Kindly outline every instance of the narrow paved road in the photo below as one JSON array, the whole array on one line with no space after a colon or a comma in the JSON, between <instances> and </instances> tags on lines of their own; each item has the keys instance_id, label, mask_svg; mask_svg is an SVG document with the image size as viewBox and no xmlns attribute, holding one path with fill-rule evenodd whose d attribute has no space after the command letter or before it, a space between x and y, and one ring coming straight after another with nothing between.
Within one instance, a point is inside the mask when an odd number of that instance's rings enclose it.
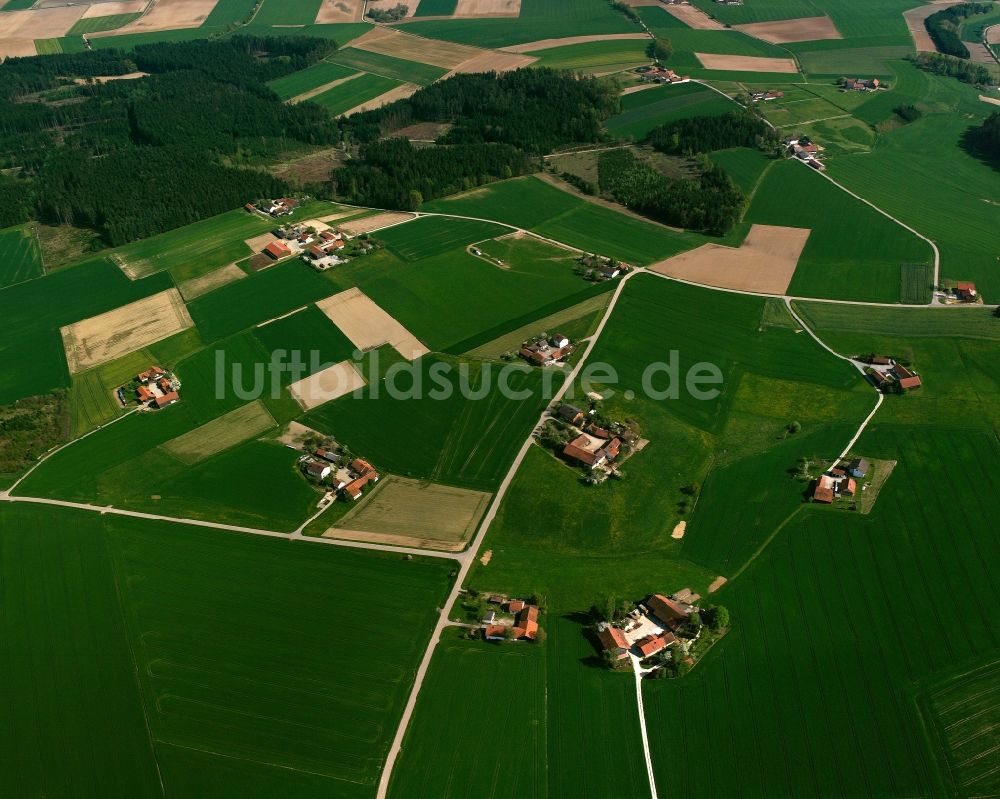
<instances>
[{"instance_id":1,"label":"narrow paved road","mask_svg":"<svg viewBox=\"0 0 1000 799\"><path fill-rule=\"evenodd\" d=\"M402 744L416 704L417 699L436 647L445 628L454 624L447 617L459 595L473 561L524 458L533 444L533 432L542 423L548 412L546 408L523 443L492 501L475 537L466 551L459 558L461 563L452 588L439 614L438 620L417 671L413 685L387 756L378 786L377 799L383 799L387 797L392 772L402 748ZM603 316L577 364L565 377L562 385L550 401L549 405L559 401L573 384L592 352L614 310L628 280L643 270L635 270L621 279Z\"/></svg>"},{"instance_id":2,"label":"narrow paved road","mask_svg":"<svg viewBox=\"0 0 1000 799\"><path fill-rule=\"evenodd\" d=\"M656 786L645 717L642 690L642 680L646 671L642 669L639 658L630 652L633 668L641 737L650 791L651 799L659 799Z\"/></svg>"}]
</instances>

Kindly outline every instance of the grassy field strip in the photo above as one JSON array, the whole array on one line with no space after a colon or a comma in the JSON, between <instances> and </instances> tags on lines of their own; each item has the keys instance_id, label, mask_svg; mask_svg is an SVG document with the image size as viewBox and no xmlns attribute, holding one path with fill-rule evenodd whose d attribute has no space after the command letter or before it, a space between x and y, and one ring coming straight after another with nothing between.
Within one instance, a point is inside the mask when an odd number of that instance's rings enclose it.
<instances>
[{"instance_id":1,"label":"grassy field strip","mask_svg":"<svg viewBox=\"0 0 1000 799\"><path fill-rule=\"evenodd\" d=\"M276 422L263 404L258 400L230 412L162 445L164 450L187 465L192 465L249 439L259 435L276 426Z\"/></svg>"}]
</instances>

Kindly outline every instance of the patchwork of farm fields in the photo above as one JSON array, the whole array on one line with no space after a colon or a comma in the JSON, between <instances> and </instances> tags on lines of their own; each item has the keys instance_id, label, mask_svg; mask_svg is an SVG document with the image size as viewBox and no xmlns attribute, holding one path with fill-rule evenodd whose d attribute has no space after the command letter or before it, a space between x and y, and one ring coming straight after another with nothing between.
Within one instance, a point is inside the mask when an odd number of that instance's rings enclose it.
<instances>
[{"instance_id":1,"label":"patchwork of farm fields","mask_svg":"<svg viewBox=\"0 0 1000 799\"><path fill-rule=\"evenodd\" d=\"M446 74L447 70L439 67L356 48L346 48L336 52L330 60L335 63L354 70L362 71L404 82L413 83L420 85L428 85Z\"/></svg>"},{"instance_id":2,"label":"patchwork of farm fields","mask_svg":"<svg viewBox=\"0 0 1000 799\"><path fill-rule=\"evenodd\" d=\"M270 82L268 85L276 92L281 99L286 100L318 88L334 81L343 79L355 74L357 70L327 61L323 61L307 68Z\"/></svg>"},{"instance_id":3,"label":"patchwork of farm fields","mask_svg":"<svg viewBox=\"0 0 1000 799\"><path fill-rule=\"evenodd\" d=\"M310 101L322 106L333 116L339 116L401 85L400 81L378 75L369 74L365 73L328 90L311 98Z\"/></svg>"}]
</instances>

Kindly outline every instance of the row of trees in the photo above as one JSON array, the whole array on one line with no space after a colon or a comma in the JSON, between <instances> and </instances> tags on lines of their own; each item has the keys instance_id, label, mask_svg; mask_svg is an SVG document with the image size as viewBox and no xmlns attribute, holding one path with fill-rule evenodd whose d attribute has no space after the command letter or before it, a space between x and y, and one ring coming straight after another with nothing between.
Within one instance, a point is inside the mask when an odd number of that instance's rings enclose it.
<instances>
[{"instance_id":1,"label":"row of trees","mask_svg":"<svg viewBox=\"0 0 1000 799\"><path fill-rule=\"evenodd\" d=\"M601 190L608 193L625 206L662 223L719 235L726 233L741 218L747 198L724 170L705 159L701 163L702 173L693 180L672 180L647 163L637 158L631 150L621 149L604 152L598 160L598 179Z\"/></svg>"},{"instance_id":2,"label":"row of trees","mask_svg":"<svg viewBox=\"0 0 1000 799\"><path fill-rule=\"evenodd\" d=\"M920 52L906 57L918 67L935 74L954 77L963 82L982 87L989 86L993 78L985 65L960 58L939 53Z\"/></svg>"},{"instance_id":3,"label":"row of trees","mask_svg":"<svg viewBox=\"0 0 1000 799\"><path fill-rule=\"evenodd\" d=\"M925 20L925 27L938 50L943 53L967 60L971 54L959 34L963 20L972 15L990 13L994 7L992 3L966 3L949 7L928 16Z\"/></svg>"}]
</instances>

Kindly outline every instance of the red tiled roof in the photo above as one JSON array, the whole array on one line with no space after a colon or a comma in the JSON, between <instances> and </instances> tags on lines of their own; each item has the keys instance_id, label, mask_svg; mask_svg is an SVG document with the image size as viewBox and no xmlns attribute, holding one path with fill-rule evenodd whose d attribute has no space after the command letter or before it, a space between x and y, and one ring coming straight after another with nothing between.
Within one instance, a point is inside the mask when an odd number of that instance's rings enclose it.
<instances>
[{"instance_id":1,"label":"red tiled roof","mask_svg":"<svg viewBox=\"0 0 1000 799\"><path fill-rule=\"evenodd\" d=\"M665 639L660 635L649 635L636 641L636 645L640 652L644 657L648 657L664 649L667 645Z\"/></svg>"},{"instance_id":2,"label":"red tiled roof","mask_svg":"<svg viewBox=\"0 0 1000 799\"><path fill-rule=\"evenodd\" d=\"M956 285L956 290L962 291L975 292L976 288L975 284L971 282L957 282Z\"/></svg>"},{"instance_id":3,"label":"red tiled roof","mask_svg":"<svg viewBox=\"0 0 1000 799\"><path fill-rule=\"evenodd\" d=\"M587 428L586 432L592 436L603 439L611 439L611 433L603 428L593 424L592 424Z\"/></svg>"},{"instance_id":4,"label":"red tiled roof","mask_svg":"<svg viewBox=\"0 0 1000 799\"><path fill-rule=\"evenodd\" d=\"M514 613L518 613L525 607L526 603L521 600L510 600L508 603L508 611Z\"/></svg>"},{"instance_id":5,"label":"red tiled roof","mask_svg":"<svg viewBox=\"0 0 1000 799\"><path fill-rule=\"evenodd\" d=\"M687 617L686 608L680 604L660 594L657 594L650 597L645 604L661 621L668 622L678 619L683 619Z\"/></svg>"},{"instance_id":6,"label":"red tiled roof","mask_svg":"<svg viewBox=\"0 0 1000 799\"><path fill-rule=\"evenodd\" d=\"M507 628L503 625L492 624L486 626L484 632L487 637L498 636L503 636Z\"/></svg>"},{"instance_id":7,"label":"red tiled roof","mask_svg":"<svg viewBox=\"0 0 1000 799\"><path fill-rule=\"evenodd\" d=\"M821 486L823 485L817 485L813 497L813 501L828 504L832 503L834 497L832 488Z\"/></svg>"},{"instance_id":8,"label":"red tiled roof","mask_svg":"<svg viewBox=\"0 0 1000 799\"><path fill-rule=\"evenodd\" d=\"M628 643L622 631L615 627L609 626L599 632L598 637L602 645L606 649L628 649Z\"/></svg>"},{"instance_id":9,"label":"red tiled roof","mask_svg":"<svg viewBox=\"0 0 1000 799\"><path fill-rule=\"evenodd\" d=\"M360 458L357 458L349 464L351 470L355 471L362 475L375 471L370 463Z\"/></svg>"},{"instance_id":10,"label":"red tiled roof","mask_svg":"<svg viewBox=\"0 0 1000 799\"><path fill-rule=\"evenodd\" d=\"M139 400L145 402L153 399L154 395L150 392L146 386L139 386L136 392Z\"/></svg>"},{"instance_id":11,"label":"red tiled roof","mask_svg":"<svg viewBox=\"0 0 1000 799\"><path fill-rule=\"evenodd\" d=\"M163 407L172 403L179 399L178 392L173 391L166 393L162 396L155 399L157 407Z\"/></svg>"},{"instance_id":12,"label":"red tiled roof","mask_svg":"<svg viewBox=\"0 0 1000 799\"><path fill-rule=\"evenodd\" d=\"M621 442L617 437L614 438L605 446L604 451L608 457L614 458L619 455Z\"/></svg>"},{"instance_id":13,"label":"red tiled roof","mask_svg":"<svg viewBox=\"0 0 1000 799\"><path fill-rule=\"evenodd\" d=\"M921 380L919 376L914 375L914 376L904 378L900 380L900 385L904 390L908 390L918 388L922 386Z\"/></svg>"},{"instance_id":14,"label":"red tiled roof","mask_svg":"<svg viewBox=\"0 0 1000 799\"><path fill-rule=\"evenodd\" d=\"M276 259L290 254L290 249L283 241L273 241L265 247L265 252Z\"/></svg>"}]
</instances>

